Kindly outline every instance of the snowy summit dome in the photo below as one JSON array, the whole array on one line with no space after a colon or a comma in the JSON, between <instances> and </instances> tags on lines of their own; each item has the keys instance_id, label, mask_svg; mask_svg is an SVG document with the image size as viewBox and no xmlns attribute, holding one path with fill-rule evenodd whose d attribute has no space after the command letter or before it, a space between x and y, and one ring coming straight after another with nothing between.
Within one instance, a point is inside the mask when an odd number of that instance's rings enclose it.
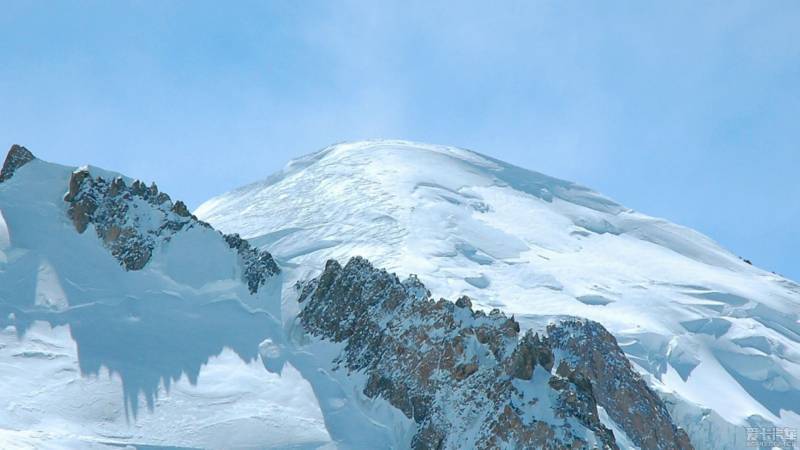
<instances>
[{"instance_id":1,"label":"snowy summit dome","mask_svg":"<svg viewBox=\"0 0 800 450\"><path fill-rule=\"evenodd\" d=\"M226 233L236 232L275 256L292 279L316 275L329 257L342 261L357 255L400 275L417 274L436 298L469 295L477 308L501 308L516 317L524 328L541 328L534 315L575 315L599 321L613 333L627 354L658 390L677 399L672 414L696 441L700 433L724 446L744 437L743 426L760 418L786 426L800 426L800 356L792 350L800 339L800 285L749 265L702 234L682 226L635 212L585 187L514 166L468 150L437 145L382 140L338 144L291 162L276 175L206 201L194 214ZM702 408L712 409L712 415L701 423Z\"/></svg>"}]
</instances>

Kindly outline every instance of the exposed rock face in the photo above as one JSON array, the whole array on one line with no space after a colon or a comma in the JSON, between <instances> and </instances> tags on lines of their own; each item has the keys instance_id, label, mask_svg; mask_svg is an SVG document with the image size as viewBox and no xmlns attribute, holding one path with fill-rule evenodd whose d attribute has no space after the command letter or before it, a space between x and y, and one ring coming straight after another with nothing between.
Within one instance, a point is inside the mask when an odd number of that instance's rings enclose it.
<instances>
[{"instance_id":1,"label":"exposed rock face","mask_svg":"<svg viewBox=\"0 0 800 450\"><path fill-rule=\"evenodd\" d=\"M243 239L236 233L223 236L230 248L236 249L240 257L243 268L243 281L246 282L251 293L256 293L259 287L265 283L270 277L280 272L280 270L272 257L270 253L253 248L248 241Z\"/></svg>"},{"instance_id":2,"label":"exposed rock face","mask_svg":"<svg viewBox=\"0 0 800 450\"><path fill-rule=\"evenodd\" d=\"M175 233L195 227L212 228L206 223L199 220L189 212L185 204L179 200L173 203L168 195L159 191L154 182L148 187L139 180L133 181L129 187L123 178L119 177L109 181L101 177L94 177L87 169L79 169L72 174L64 200L69 203L68 214L78 232L83 233L91 223L98 236L126 270L140 270L148 263L155 248L162 243L169 241ZM243 268L243 278L252 294L269 278L280 271L270 254L253 248L237 235L224 236L220 234L232 249L237 249Z\"/></svg>"},{"instance_id":3,"label":"exposed rock face","mask_svg":"<svg viewBox=\"0 0 800 450\"><path fill-rule=\"evenodd\" d=\"M685 430L674 427L666 405L653 391L648 388L622 352L613 336L597 322L579 319L562 321L559 325L549 325L547 331L551 347L567 354L569 358L563 358L558 370L571 374L578 374L592 383L592 388L599 404L605 408L611 418L623 428L638 447L655 449L668 448L692 448Z\"/></svg>"},{"instance_id":4,"label":"exposed rock face","mask_svg":"<svg viewBox=\"0 0 800 450\"><path fill-rule=\"evenodd\" d=\"M0 171L0 183L12 177L15 171L19 168L35 159L34 155L24 147L19 145L13 144L7 155L2 168Z\"/></svg>"},{"instance_id":5,"label":"exposed rock face","mask_svg":"<svg viewBox=\"0 0 800 450\"><path fill-rule=\"evenodd\" d=\"M597 406L603 405L636 444L648 449L691 449L684 433L673 425L664 406L633 371L611 335L595 322L569 319L549 326L546 337L528 331L521 339L519 324L496 309L488 314L472 310L470 298L462 297L454 303L442 299L434 302L423 285L414 276L403 282L394 275L374 268L364 258L352 258L345 267L329 260L321 276L299 287L302 310L298 318L307 332L319 338L344 343L344 349L334 362L335 368L367 375L363 393L371 398L382 397L418 424L411 446L418 449L483 448L617 448L613 433L600 422ZM624 388L628 393L616 392L613 387Z\"/></svg>"},{"instance_id":6,"label":"exposed rock face","mask_svg":"<svg viewBox=\"0 0 800 450\"><path fill-rule=\"evenodd\" d=\"M69 204L68 213L78 233L83 233L91 222L104 244L126 270L141 270L149 260L155 247L161 242L168 241L173 234L185 228L208 225L177 213L168 196L160 195L155 184L148 187L136 179L129 187L123 178L119 177L109 181L101 177L93 177L87 169L79 169L73 173L65 199Z\"/></svg>"}]
</instances>

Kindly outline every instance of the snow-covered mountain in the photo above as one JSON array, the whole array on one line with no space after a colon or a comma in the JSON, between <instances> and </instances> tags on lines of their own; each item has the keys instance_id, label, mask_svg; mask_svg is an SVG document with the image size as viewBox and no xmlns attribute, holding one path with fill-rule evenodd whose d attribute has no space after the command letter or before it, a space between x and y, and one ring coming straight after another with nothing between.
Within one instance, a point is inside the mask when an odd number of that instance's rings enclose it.
<instances>
[{"instance_id":1,"label":"snow-covered mountain","mask_svg":"<svg viewBox=\"0 0 800 450\"><path fill-rule=\"evenodd\" d=\"M223 232L237 232L257 247L271 252L284 269L287 281L303 280L319 274L326 259L346 260L357 255L403 277L415 273L435 297L457 298L468 294L477 309L502 308L527 329L541 329L542 315L573 315L598 321L612 332L630 359L668 403L675 421L687 430L696 448L745 448L745 426L771 425L800 428L800 284L750 265L696 231L633 211L591 190L462 149L400 141L369 141L339 144L289 163L284 170L268 178L205 202L194 213ZM284 317L292 317L298 306L284 295Z\"/></svg>"},{"instance_id":2,"label":"snow-covered mountain","mask_svg":"<svg viewBox=\"0 0 800 450\"><path fill-rule=\"evenodd\" d=\"M497 311L473 310L470 298L438 302L416 277L401 280L361 258L351 258L345 267L331 259L320 276L296 281L298 271L283 272L270 253L233 234L221 234L157 188L103 169L65 167L40 161L24 147L12 146L0 173L0 368L4 384L0 396L7 407L0 412L0 448L112 448L131 445L138 448L329 448L352 449L399 448L502 448L535 447L692 449L685 432L674 425L667 408L631 366L614 338L598 323L575 318L541 317L542 328L522 334L519 322ZM282 304L292 305L284 315Z\"/></svg>"},{"instance_id":3,"label":"snow-covered mountain","mask_svg":"<svg viewBox=\"0 0 800 450\"><path fill-rule=\"evenodd\" d=\"M743 425L798 426L798 357L800 285L751 266L696 232L631 211L588 189L459 149L396 141L373 141L337 145L293 162L268 179L208 201L193 214L156 187L95 166L68 167L41 161L21 146L12 147L0 176L0 406L0 448L309 448L564 448L745 448Z\"/></svg>"},{"instance_id":4,"label":"snow-covered mountain","mask_svg":"<svg viewBox=\"0 0 800 450\"><path fill-rule=\"evenodd\" d=\"M95 167L67 167L38 160L22 147L13 147L0 181L0 449L105 449L136 445L198 448L317 447L331 441L313 390L295 364L272 372L266 370L262 352L284 335L273 310L282 280L264 254L256 254L234 236L223 236L155 188ZM252 267L265 266L263 283L250 276Z\"/></svg>"}]
</instances>

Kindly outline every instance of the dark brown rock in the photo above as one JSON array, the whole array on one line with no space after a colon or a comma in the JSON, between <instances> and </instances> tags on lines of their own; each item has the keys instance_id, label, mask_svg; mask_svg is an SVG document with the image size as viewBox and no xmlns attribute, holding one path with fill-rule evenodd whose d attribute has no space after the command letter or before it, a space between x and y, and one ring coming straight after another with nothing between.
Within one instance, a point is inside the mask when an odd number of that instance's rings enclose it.
<instances>
[{"instance_id":1,"label":"dark brown rock","mask_svg":"<svg viewBox=\"0 0 800 450\"><path fill-rule=\"evenodd\" d=\"M10 149L7 155L2 168L0 171L0 183L4 182L12 177L15 171L24 165L36 159L34 155L29 150L22 146L14 144Z\"/></svg>"},{"instance_id":2,"label":"dark brown rock","mask_svg":"<svg viewBox=\"0 0 800 450\"><path fill-rule=\"evenodd\" d=\"M87 169L74 171L70 179L69 190L63 199L70 204L67 211L78 233L84 233L89 224L93 224L98 237L102 239L104 245L126 270L139 270L145 267L157 246L169 240L176 233L196 226L211 228L207 223L197 220L182 201L178 201L173 205L168 195L159 191L154 182L149 188L137 179L128 187L122 177L117 177L109 182L100 177L94 178ZM225 235L219 234L238 253L243 269L242 278L252 295L274 275L281 271L269 253L251 247L249 243L236 235Z\"/></svg>"},{"instance_id":3,"label":"dark brown rock","mask_svg":"<svg viewBox=\"0 0 800 450\"><path fill-rule=\"evenodd\" d=\"M598 323L582 319L572 319L548 327L548 336L552 346L574 357L560 361L558 374L590 385L598 404L604 407L612 419L623 428L636 445L644 449L691 449L692 446L685 431L674 425L665 404L647 385L633 368L617 344L616 339Z\"/></svg>"},{"instance_id":4,"label":"dark brown rock","mask_svg":"<svg viewBox=\"0 0 800 450\"><path fill-rule=\"evenodd\" d=\"M645 392L646 387L630 366L616 343L597 331L588 335L580 347L564 345L565 337L573 334L573 319L564 319L552 325L546 337L530 331L520 338L519 323L496 309L488 315L472 310L467 299L461 298L455 303L418 296L426 291L415 278L402 282L392 274L373 268L364 258L353 258L344 267L330 260L320 277L299 286L301 310L299 318L304 330L319 338L344 343L343 351L334 359L334 367L367 375L363 391L367 397L385 399L418 425L411 444L412 448L587 448L592 441L598 448L617 449L613 433L600 422L597 406L625 408L624 404L608 403L604 386L610 376L586 372L570 364L581 366L583 358L607 358L605 363L625 373L610 372L616 378L628 381L633 392ZM670 426L674 433L660 435L664 440L654 445L647 437L650 430L623 420L625 432L646 444L642 448L670 449L687 448L668 417L661 414L662 403L646 403L635 411L642 423L658 427ZM532 414L541 400L542 394L552 409L543 419ZM590 322L592 328L603 329L598 323ZM551 342L550 332L559 339ZM558 364L558 374L551 373ZM629 411L617 414L624 418Z\"/></svg>"},{"instance_id":5,"label":"dark brown rock","mask_svg":"<svg viewBox=\"0 0 800 450\"><path fill-rule=\"evenodd\" d=\"M70 202L74 201L83 184L83 182L91 177L89 171L84 169L80 169L73 172L70 178L69 184L69 188L68 192L65 196L65 201Z\"/></svg>"},{"instance_id":6,"label":"dark brown rock","mask_svg":"<svg viewBox=\"0 0 800 450\"><path fill-rule=\"evenodd\" d=\"M464 295L465 296L462 296L456 300L455 305L460 308L466 308L470 309L472 308L472 304L471 300L468 296Z\"/></svg>"},{"instance_id":7,"label":"dark brown rock","mask_svg":"<svg viewBox=\"0 0 800 450\"><path fill-rule=\"evenodd\" d=\"M109 192L109 195L115 196L120 194L125 191L127 187L122 177L116 177L112 182Z\"/></svg>"},{"instance_id":8,"label":"dark brown rock","mask_svg":"<svg viewBox=\"0 0 800 450\"><path fill-rule=\"evenodd\" d=\"M180 200L179 200L174 203L174 204L172 208L172 211L176 213L178 215L184 217L191 217L191 214L188 209L184 202Z\"/></svg>"},{"instance_id":9,"label":"dark brown rock","mask_svg":"<svg viewBox=\"0 0 800 450\"><path fill-rule=\"evenodd\" d=\"M468 377L474 373L478 370L478 365L473 362L470 363L460 364L454 368L453 374L456 380L462 380Z\"/></svg>"}]
</instances>

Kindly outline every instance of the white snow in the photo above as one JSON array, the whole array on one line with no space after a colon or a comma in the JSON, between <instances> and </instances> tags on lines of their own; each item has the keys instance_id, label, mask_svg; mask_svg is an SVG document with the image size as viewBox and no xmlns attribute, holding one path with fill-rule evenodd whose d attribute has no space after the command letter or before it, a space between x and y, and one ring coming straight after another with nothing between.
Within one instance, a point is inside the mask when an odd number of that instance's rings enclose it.
<instances>
[{"instance_id":1,"label":"white snow","mask_svg":"<svg viewBox=\"0 0 800 450\"><path fill-rule=\"evenodd\" d=\"M42 259L37 272L35 305L58 309L65 309L68 305L67 299L54 268L46 259Z\"/></svg>"},{"instance_id":2,"label":"white snow","mask_svg":"<svg viewBox=\"0 0 800 450\"><path fill-rule=\"evenodd\" d=\"M668 399L674 419L688 430L697 448L743 448L743 427L768 421L778 426L800 427L800 285L749 265L696 231L630 210L586 188L522 169L466 150L400 141L370 141L337 145L292 162L279 174L208 201L194 213L224 232L235 232L273 253L284 271L252 296L241 281L237 255L221 241L216 231L198 227L178 234L158 249L144 270L126 272L102 244L92 227L79 235L67 217L64 196L73 169L36 160L22 167L0 189L0 398L0 448L119 448L122 444L214 448L364 448L401 448L409 442L413 425L386 401L366 399L360 391L364 380L328 370L337 346L307 339L293 324L297 311L295 282L318 274L326 259L360 255L402 277L416 273L436 298L469 295L478 308L502 308L528 328L542 327L540 314L584 316L601 322L611 331L645 378ZM89 166L91 172L110 179L117 174ZM147 226L146 205L142 204L139 225Z\"/></svg>"},{"instance_id":3,"label":"white snow","mask_svg":"<svg viewBox=\"0 0 800 450\"><path fill-rule=\"evenodd\" d=\"M636 446L623 430L610 418L606 410L602 406L598 406L598 410L600 421L608 428L612 430L618 445L623 450L640 450L640 448Z\"/></svg>"},{"instance_id":4,"label":"white snow","mask_svg":"<svg viewBox=\"0 0 800 450\"><path fill-rule=\"evenodd\" d=\"M224 232L236 232L269 251L287 268L287 280L300 279L319 271L328 257L343 261L358 254L401 276L416 273L437 298L470 295L476 305L487 309L498 307L515 316L525 328L535 326L535 314L571 314L603 322L657 389L676 394L679 404L708 409L735 427L745 426L754 414L779 426L800 427L800 358L797 353L800 336L800 285L750 265L698 232L626 208L586 188L504 163L463 149L399 141L367 141L336 145L288 164L281 173L205 202L194 213ZM692 436L699 448L713 448L707 434ZM291 301L284 295L284 313L292 311ZM684 413L679 420L701 420ZM699 428L684 422L689 430Z\"/></svg>"},{"instance_id":5,"label":"white snow","mask_svg":"<svg viewBox=\"0 0 800 450\"><path fill-rule=\"evenodd\" d=\"M11 243L8 228L5 221L3 214L2 209L0 209L0 252L5 249L9 247Z\"/></svg>"},{"instance_id":6,"label":"white snow","mask_svg":"<svg viewBox=\"0 0 800 450\"><path fill-rule=\"evenodd\" d=\"M65 449L123 448L127 445L202 448L333 448L314 389L290 360L266 370L258 345L269 339L282 345L284 333L273 311L279 309L279 292L271 288L252 297L239 277L238 257L215 230L198 227L177 235L156 251L144 270L126 272L103 245L91 227L80 235L67 217L64 196L73 169L36 160L20 168L10 180L0 184L0 405L0 448ZM141 204L136 215L146 223L148 205ZM91 168L92 172L110 178L113 173Z\"/></svg>"},{"instance_id":7,"label":"white snow","mask_svg":"<svg viewBox=\"0 0 800 450\"><path fill-rule=\"evenodd\" d=\"M287 365L279 375L266 372L259 358L246 364L233 351L226 349L211 358L201 370L196 385L183 376L167 390L163 384L158 387L159 394L152 413L142 413L135 419L126 416L122 403L123 388L120 376L103 368L96 375L82 376L78 361L78 347L71 337L68 326L52 327L44 322L35 322L22 339L18 339L15 328L9 327L0 333L0 376L4 381L2 392L4 408L0 409L0 423L9 435L0 434L0 448L15 447L14 435L22 442L37 441L36 448L49 442L71 448L82 448L90 444L114 444L163 445L202 448L282 447L300 444L324 443L330 441L319 410L315 411L316 400L310 387L293 367ZM18 434L35 431L41 435L35 439L21 439Z\"/></svg>"}]
</instances>

